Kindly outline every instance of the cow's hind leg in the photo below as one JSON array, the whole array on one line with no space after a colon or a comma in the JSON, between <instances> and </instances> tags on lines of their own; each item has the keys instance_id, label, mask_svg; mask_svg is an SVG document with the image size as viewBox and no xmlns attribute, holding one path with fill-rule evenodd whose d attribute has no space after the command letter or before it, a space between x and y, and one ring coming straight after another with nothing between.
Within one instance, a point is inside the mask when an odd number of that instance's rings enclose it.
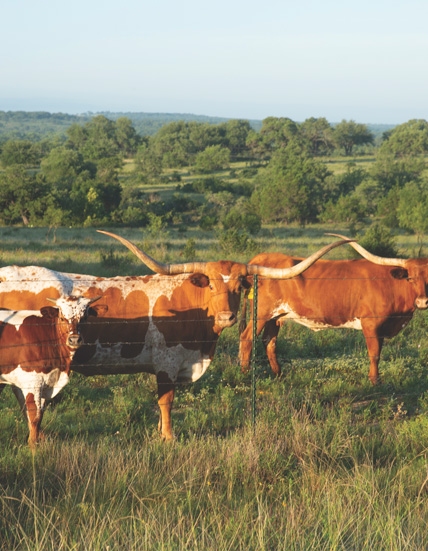
<instances>
[{"instance_id":1,"label":"cow's hind leg","mask_svg":"<svg viewBox=\"0 0 428 551\"><path fill-rule=\"evenodd\" d=\"M160 415L158 428L161 433L162 438L166 440L173 440L171 416L171 412L174 396L174 385L167 374L164 372L159 372L157 375L158 397L158 404L160 408Z\"/></svg>"},{"instance_id":2,"label":"cow's hind leg","mask_svg":"<svg viewBox=\"0 0 428 551\"><path fill-rule=\"evenodd\" d=\"M248 324L246 328L241 335L240 340L239 355L242 373L248 373L250 365L252 346L253 348L253 320L251 319ZM266 316L260 316L257 321L257 335L258 337L265 326L266 322Z\"/></svg>"},{"instance_id":3,"label":"cow's hind leg","mask_svg":"<svg viewBox=\"0 0 428 551\"><path fill-rule=\"evenodd\" d=\"M263 332L262 339L264 345L266 349L267 354L273 373L277 376L281 376L281 368L278 362L276 354L276 346L277 338L280 327L277 321L273 320L267 322Z\"/></svg>"}]
</instances>

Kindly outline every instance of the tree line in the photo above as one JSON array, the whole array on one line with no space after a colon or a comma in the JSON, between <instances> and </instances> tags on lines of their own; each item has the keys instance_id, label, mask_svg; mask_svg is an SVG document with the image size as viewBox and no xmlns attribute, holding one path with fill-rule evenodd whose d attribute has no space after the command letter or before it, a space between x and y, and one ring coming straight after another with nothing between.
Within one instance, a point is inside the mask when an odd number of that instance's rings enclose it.
<instances>
[{"instance_id":1,"label":"tree line","mask_svg":"<svg viewBox=\"0 0 428 551\"><path fill-rule=\"evenodd\" d=\"M352 226L370 217L380 219L389 228L402 227L423 235L428 218L428 190L424 156L428 150L428 123L424 120L413 120L388 130L376 138L366 125L347 120L332 126L325 118L311 118L299 124L287 118L267 117L257 132L247 120L230 120L216 124L193 121L174 121L164 125L153 136L140 136L128 116L112 120L98 114L84 124L72 123L63 138L36 140L7 140L0 145L0 221L4 224L63 225L78 226L115 225L156 226L196 224L206 230L220 227L226 232L256 233L264 222L299 223L303 225L316 222L344 222ZM369 168L362 168L355 160L348 163L344 172L335 174L326 161L333 155L357 157L370 153ZM166 201L153 189L166 182L176 185L174 195ZM133 159L134 170L123 172L123 164Z\"/></svg>"}]
</instances>

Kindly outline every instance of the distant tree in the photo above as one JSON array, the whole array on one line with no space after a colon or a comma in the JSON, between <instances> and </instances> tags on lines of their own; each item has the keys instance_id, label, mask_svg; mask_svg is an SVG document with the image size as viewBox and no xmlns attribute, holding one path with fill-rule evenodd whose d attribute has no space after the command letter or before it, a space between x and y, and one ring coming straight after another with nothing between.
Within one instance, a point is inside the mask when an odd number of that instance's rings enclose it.
<instances>
[{"instance_id":1,"label":"distant tree","mask_svg":"<svg viewBox=\"0 0 428 551\"><path fill-rule=\"evenodd\" d=\"M33 149L35 157L35 163L40 165L41 160L49 154L51 150L64 144L64 139L58 137L54 139L46 139L39 141L33 143Z\"/></svg>"},{"instance_id":2,"label":"distant tree","mask_svg":"<svg viewBox=\"0 0 428 551\"><path fill-rule=\"evenodd\" d=\"M49 193L48 187L39 179L28 173L22 165L14 165L10 167L7 167L4 173L0 174L0 217L5 224L12 224L21 222L25 225L36 222L41 219L45 210L47 202L46 198Z\"/></svg>"},{"instance_id":3,"label":"distant tree","mask_svg":"<svg viewBox=\"0 0 428 551\"><path fill-rule=\"evenodd\" d=\"M345 155L350 156L352 153L355 146L373 143L374 139L373 135L364 124L359 124L351 120L349 121L344 120L335 126L333 133L334 140L338 147L344 149Z\"/></svg>"},{"instance_id":4,"label":"distant tree","mask_svg":"<svg viewBox=\"0 0 428 551\"><path fill-rule=\"evenodd\" d=\"M428 231L428 183L408 182L399 193L399 201L397 211L397 216L401 227L413 231L416 235L421 248L423 237Z\"/></svg>"},{"instance_id":5,"label":"distant tree","mask_svg":"<svg viewBox=\"0 0 428 551\"><path fill-rule=\"evenodd\" d=\"M397 210L398 208L400 196L400 188L396 186L390 189L387 194L382 197L379 201L377 207L377 215L382 218L382 223L386 226L393 229L399 227L399 223Z\"/></svg>"},{"instance_id":6,"label":"distant tree","mask_svg":"<svg viewBox=\"0 0 428 551\"><path fill-rule=\"evenodd\" d=\"M96 166L85 162L81 153L64 147L60 147L52 149L48 156L41 161L41 173L47 183L52 185L56 189L64 191L70 190L78 175L85 171L89 171L90 177L94 178L96 174Z\"/></svg>"},{"instance_id":7,"label":"distant tree","mask_svg":"<svg viewBox=\"0 0 428 551\"><path fill-rule=\"evenodd\" d=\"M119 183L116 170L118 160L112 157L98 161L98 166L93 163L85 162L80 152L62 147L54 149L42 162L40 176L49 187L54 203L52 208L61 210L67 214L68 223L74 225L84 224L88 225L100 223L104 223L109 220L114 210L118 208L121 200L121 187Z\"/></svg>"},{"instance_id":8,"label":"distant tree","mask_svg":"<svg viewBox=\"0 0 428 551\"><path fill-rule=\"evenodd\" d=\"M71 222L71 218L70 213L66 212L62 209L57 206L55 201L53 197L49 196L45 205L45 210L43 216L43 224L49 227L47 234L48 238L52 231L52 241L56 243L56 232L58 228L62 225L69 225Z\"/></svg>"},{"instance_id":9,"label":"distant tree","mask_svg":"<svg viewBox=\"0 0 428 551\"><path fill-rule=\"evenodd\" d=\"M263 138L260 134L253 130L248 133L246 140L246 147L249 153L249 156L255 160L263 160L266 156L266 148L263 142Z\"/></svg>"},{"instance_id":10,"label":"distant tree","mask_svg":"<svg viewBox=\"0 0 428 551\"><path fill-rule=\"evenodd\" d=\"M361 206L364 210L366 215L372 215L376 213L379 204L384 197L385 192L378 182L370 178L364 180L357 186L352 194L352 198L356 198L360 203Z\"/></svg>"},{"instance_id":11,"label":"distant tree","mask_svg":"<svg viewBox=\"0 0 428 551\"><path fill-rule=\"evenodd\" d=\"M310 151L313 156L326 155L330 154L334 148L333 129L325 118L313 118L306 119L300 126L301 131L303 135L310 142Z\"/></svg>"},{"instance_id":12,"label":"distant tree","mask_svg":"<svg viewBox=\"0 0 428 551\"><path fill-rule=\"evenodd\" d=\"M181 141L184 148L188 153L191 159L196 153L203 151L209 146L218 145L227 146L226 133L226 124L213 125L206 123L201 123L193 121L186 124L186 130Z\"/></svg>"},{"instance_id":13,"label":"distant tree","mask_svg":"<svg viewBox=\"0 0 428 551\"><path fill-rule=\"evenodd\" d=\"M102 115L95 116L83 126L76 123L71 126L67 132L68 138L66 143L66 147L79 152L86 160L95 161L105 158L117 157L121 156L124 157L134 152L140 139L133 128L129 119L122 117L115 122Z\"/></svg>"},{"instance_id":14,"label":"distant tree","mask_svg":"<svg viewBox=\"0 0 428 551\"><path fill-rule=\"evenodd\" d=\"M363 220L366 214L364 205L362 205L360 200L355 196L341 196L337 202L329 201L327 203L324 207L324 209L320 216L320 220L325 223L330 222L342 222L350 224L354 224Z\"/></svg>"},{"instance_id":15,"label":"distant tree","mask_svg":"<svg viewBox=\"0 0 428 551\"><path fill-rule=\"evenodd\" d=\"M8 140L3 146L0 156L0 160L3 166L6 167L16 164L20 164L26 166L32 166L39 160L36 149L31 141L25 140Z\"/></svg>"},{"instance_id":16,"label":"distant tree","mask_svg":"<svg viewBox=\"0 0 428 551\"><path fill-rule=\"evenodd\" d=\"M214 145L212 146L208 146L205 150L198 153L195 158L194 164L192 168L193 171L199 173L206 173L226 168L229 166L230 156L229 150L219 145Z\"/></svg>"},{"instance_id":17,"label":"distant tree","mask_svg":"<svg viewBox=\"0 0 428 551\"><path fill-rule=\"evenodd\" d=\"M85 130L87 134L87 138L84 146L80 150L86 159L95 161L104 158L119 156L120 148L116 138L116 124L112 121L101 115L99 115L92 118L85 126Z\"/></svg>"},{"instance_id":18,"label":"distant tree","mask_svg":"<svg viewBox=\"0 0 428 551\"><path fill-rule=\"evenodd\" d=\"M150 147L150 142L144 140L139 146L135 158L135 163L136 165L135 172L142 181L143 183L147 183L157 178L162 173L162 160L156 153L153 147Z\"/></svg>"},{"instance_id":19,"label":"distant tree","mask_svg":"<svg viewBox=\"0 0 428 551\"><path fill-rule=\"evenodd\" d=\"M346 170L336 175L337 182L341 194L345 195L349 194L355 190L364 180L368 178L368 173L363 169L359 167L356 163L352 162L348 162L346 165Z\"/></svg>"},{"instance_id":20,"label":"distant tree","mask_svg":"<svg viewBox=\"0 0 428 551\"><path fill-rule=\"evenodd\" d=\"M77 193L83 194L81 201L84 205L83 211L79 213L81 219L86 226L103 224L109 221L111 213L118 208L121 198L121 188L119 184L111 183L102 183L98 181L93 182L88 180L83 180L78 190L77 187L73 190L73 194L76 198Z\"/></svg>"},{"instance_id":21,"label":"distant tree","mask_svg":"<svg viewBox=\"0 0 428 551\"><path fill-rule=\"evenodd\" d=\"M420 179L425 168L425 162L423 156L417 157L413 156L397 158L385 148L382 149L377 153L375 162L371 166L369 171L370 175L381 187L384 191L388 191L396 186L403 187L407 182L416 181Z\"/></svg>"},{"instance_id":22,"label":"distant tree","mask_svg":"<svg viewBox=\"0 0 428 551\"><path fill-rule=\"evenodd\" d=\"M132 187L126 186L122 191L119 209L112 214L114 221L130 226L145 226L148 222L148 210L149 201L146 194L140 187Z\"/></svg>"},{"instance_id":23,"label":"distant tree","mask_svg":"<svg viewBox=\"0 0 428 551\"><path fill-rule=\"evenodd\" d=\"M119 184L118 171L122 164L119 158L115 157L108 158L102 159L96 164L96 178L98 182L103 183L112 183Z\"/></svg>"},{"instance_id":24,"label":"distant tree","mask_svg":"<svg viewBox=\"0 0 428 551\"><path fill-rule=\"evenodd\" d=\"M116 128L115 135L117 144L119 148L120 153L123 157L132 156L136 151L138 146L141 142L141 139L134 128L130 119L126 117L119 117L116 122Z\"/></svg>"},{"instance_id":25,"label":"distant tree","mask_svg":"<svg viewBox=\"0 0 428 551\"><path fill-rule=\"evenodd\" d=\"M182 121L170 123L162 127L151 140L150 145L155 156L160 159L164 168L174 168L188 165L190 160L191 154L189 148L191 143L189 139L189 130L188 125Z\"/></svg>"},{"instance_id":26,"label":"distant tree","mask_svg":"<svg viewBox=\"0 0 428 551\"><path fill-rule=\"evenodd\" d=\"M393 156L395 158L406 158L410 157L421 156L428 153L428 122L424 120L411 120L406 123L397 126L384 136L384 140L380 148L380 154Z\"/></svg>"},{"instance_id":27,"label":"distant tree","mask_svg":"<svg viewBox=\"0 0 428 551\"><path fill-rule=\"evenodd\" d=\"M291 144L288 148L280 150L274 153L271 160L266 168L260 170L257 179L256 189L252 196L252 203L263 219L272 221L279 220L289 223L295 221L302 223L316 220L321 207L322 188L329 173L325 165L303 154L300 148L295 149Z\"/></svg>"},{"instance_id":28,"label":"distant tree","mask_svg":"<svg viewBox=\"0 0 428 551\"><path fill-rule=\"evenodd\" d=\"M73 123L67 130L66 135L67 133L67 147L74 150L78 151L82 151L84 147L87 140L87 131L82 125L77 123Z\"/></svg>"},{"instance_id":29,"label":"distant tree","mask_svg":"<svg viewBox=\"0 0 428 551\"><path fill-rule=\"evenodd\" d=\"M225 123L226 133L226 142L232 156L243 156L246 151L246 144L247 138L251 130L251 127L248 121L240 119L234 119Z\"/></svg>"},{"instance_id":30,"label":"distant tree","mask_svg":"<svg viewBox=\"0 0 428 551\"><path fill-rule=\"evenodd\" d=\"M288 118L284 118L268 117L262 121L262 127L260 131L260 135L266 151L268 152L272 152L278 149L285 148L289 143L293 139L298 135L299 131L298 125L295 122Z\"/></svg>"}]
</instances>

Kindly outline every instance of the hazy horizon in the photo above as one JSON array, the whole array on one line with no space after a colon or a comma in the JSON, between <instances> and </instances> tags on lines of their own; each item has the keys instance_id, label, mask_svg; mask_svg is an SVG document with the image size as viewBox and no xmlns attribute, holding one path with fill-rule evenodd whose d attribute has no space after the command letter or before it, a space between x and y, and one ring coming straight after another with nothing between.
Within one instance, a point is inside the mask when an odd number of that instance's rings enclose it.
<instances>
[{"instance_id":1,"label":"hazy horizon","mask_svg":"<svg viewBox=\"0 0 428 551\"><path fill-rule=\"evenodd\" d=\"M70 113L103 112L189 113L217 117L262 120L268 116L288 117L296 121L324 117L329 121L353 120L368 124L399 124L412 119L428 119L428 64L427 1L411 0L405 3L383 0L346 3L336 0L291 2L286 0L270 0L261 4L252 0L219 1L212 5L202 5L194 0L178 3L166 0L155 3L125 0L119 4L111 0L77 1L71 5L45 0L42 4L23 0L2 5L4 25L0 38L3 53L0 111L41 111Z\"/></svg>"},{"instance_id":2,"label":"hazy horizon","mask_svg":"<svg viewBox=\"0 0 428 551\"><path fill-rule=\"evenodd\" d=\"M92 110L82 111L42 109L4 109L0 107L0 111L7 112L29 112L27 113L44 112L49 113L53 115L58 114L62 114L76 116L90 116L104 113L119 114L134 114L155 115L164 116L162 115L177 116L182 115L188 117L200 117L224 119L242 119L261 123L263 119L259 119L248 117L231 117L219 115L212 115L204 113L186 112L178 112L168 111L162 112L156 111L157 112L129 110ZM353 119L351 119L358 123L376 126L396 126L401 123L370 122L369 122ZM325 117L330 124L336 124L342 122L339 120L330 120ZM304 122L304 119L301 120L291 119L299 123ZM267 115L267 117L273 116L275 115ZM279 115L282 116L287 117L287 115Z\"/></svg>"}]
</instances>

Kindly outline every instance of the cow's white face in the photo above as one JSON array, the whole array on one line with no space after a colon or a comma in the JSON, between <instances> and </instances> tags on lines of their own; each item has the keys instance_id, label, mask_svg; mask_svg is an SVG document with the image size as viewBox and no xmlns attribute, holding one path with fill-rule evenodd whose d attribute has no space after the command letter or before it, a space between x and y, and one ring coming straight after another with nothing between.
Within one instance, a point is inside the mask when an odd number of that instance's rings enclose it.
<instances>
[{"instance_id":1,"label":"cow's white face","mask_svg":"<svg viewBox=\"0 0 428 551\"><path fill-rule=\"evenodd\" d=\"M237 320L237 313L239 308L241 291L250 286L246 279L247 270L245 264L236 263L225 261L207 263L207 270L204 275L209 292L209 314L214 316L215 320L214 332L220 333L222 329L233 326Z\"/></svg>"},{"instance_id":2,"label":"cow's white face","mask_svg":"<svg viewBox=\"0 0 428 551\"><path fill-rule=\"evenodd\" d=\"M68 297L62 297L56 300L56 306L59 310L60 314L60 317L69 323L78 323L85 318L88 314L90 305L93 301L93 299L86 297L77 297L72 296Z\"/></svg>"},{"instance_id":3,"label":"cow's white face","mask_svg":"<svg viewBox=\"0 0 428 551\"><path fill-rule=\"evenodd\" d=\"M80 322L84 320L88 316L90 305L98 299L79 296L68 296L54 300L58 314L58 329L62 334L66 334L66 342L67 346L74 350L78 348L83 344L83 340L80 334L79 327ZM46 313L46 308L44 312Z\"/></svg>"}]
</instances>

